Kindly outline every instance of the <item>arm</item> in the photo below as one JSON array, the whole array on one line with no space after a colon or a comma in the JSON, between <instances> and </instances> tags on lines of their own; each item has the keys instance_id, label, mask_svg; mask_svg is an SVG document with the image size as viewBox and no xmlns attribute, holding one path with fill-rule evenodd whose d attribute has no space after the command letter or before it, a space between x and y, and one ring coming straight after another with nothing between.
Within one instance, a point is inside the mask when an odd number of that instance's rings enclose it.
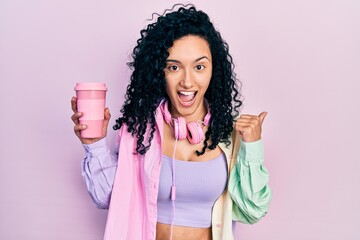
<instances>
[{"instance_id":1,"label":"arm","mask_svg":"<svg viewBox=\"0 0 360 240\"><path fill-rule=\"evenodd\" d=\"M82 162L82 175L85 181L88 191L94 202L98 208L107 209L109 206L113 183L114 183L115 175L117 167L117 154L118 148L115 148L115 152L113 153L110 152L106 139L105 138L91 144L83 144L85 151L85 157ZM116 145L118 146L118 140Z\"/></svg>"},{"instance_id":2,"label":"arm","mask_svg":"<svg viewBox=\"0 0 360 240\"><path fill-rule=\"evenodd\" d=\"M233 208L233 220L251 224L258 222L267 212L271 198L271 191L268 185L269 177L268 173L265 167L262 165L264 160L262 139L254 142L241 142L240 146L240 150L237 156L237 161L230 174L229 185L228 189L231 197L234 203Z\"/></svg>"},{"instance_id":3,"label":"arm","mask_svg":"<svg viewBox=\"0 0 360 240\"><path fill-rule=\"evenodd\" d=\"M81 137L81 131L86 129L87 125L80 124L79 120L83 115L83 113L77 111L77 101L76 97L72 97L71 101L71 105L73 112L71 118L75 125L74 128L74 133L82 143L85 150L85 157L82 162L82 175L84 178L88 191L98 208L108 208L117 165L117 153L111 154L106 141L107 127L111 116L108 108L105 108L104 112L103 131L102 137L94 138L85 138ZM119 142L119 135L117 141L117 146ZM115 148L116 152L119 148Z\"/></svg>"},{"instance_id":4,"label":"arm","mask_svg":"<svg viewBox=\"0 0 360 240\"><path fill-rule=\"evenodd\" d=\"M271 191L268 186L269 176L267 171L263 165L264 157L263 150L263 146L261 138L262 126L264 120L268 112L262 112L259 116L246 114L240 115L236 122L235 127L236 134L234 139L241 138L239 152L234 154L236 157L236 162L234 167L231 171L229 179L229 192L234 202L233 209L233 219L240 222L252 224L257 222L267 213L271 196Z\"/></svg>"}]
</instances>

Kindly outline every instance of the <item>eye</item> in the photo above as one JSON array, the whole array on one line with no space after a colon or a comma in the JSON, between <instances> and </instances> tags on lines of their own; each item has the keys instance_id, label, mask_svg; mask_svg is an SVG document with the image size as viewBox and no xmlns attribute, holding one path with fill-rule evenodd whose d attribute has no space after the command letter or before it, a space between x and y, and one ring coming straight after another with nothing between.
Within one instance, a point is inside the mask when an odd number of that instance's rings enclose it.
<instances>
[{"instance_id":1,"label":"eye","mask_svg":"<svg viewBox=\"0 0 360 240\"><path fill-rule=\"evenodd\" d=\"M197 68L195 69L199 71L204 69L205 67L202 65L198 65L194 68Z\"/></svg>"},{"instance_id":2,"label":"eye","mask_svg":"<svg viewBox=\"0 0 360 240\"><path fill-rule=\"evenodd\" d=\"M171 65L167 67L169 71L178 71L179 70L179 66L175 65Z\"/></svg>"}]
</instances>

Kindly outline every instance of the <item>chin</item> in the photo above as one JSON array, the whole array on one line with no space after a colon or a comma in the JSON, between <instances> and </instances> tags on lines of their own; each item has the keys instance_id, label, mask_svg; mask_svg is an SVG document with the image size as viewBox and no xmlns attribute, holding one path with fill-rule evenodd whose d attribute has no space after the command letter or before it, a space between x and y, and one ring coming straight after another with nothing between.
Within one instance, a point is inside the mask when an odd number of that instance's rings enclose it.
<instances>
[{"instance_id":1,"label":"chin","mask_svg":"<svg viewBox=\"0 0 360 240\"><path fill-rule=\"evenodd\" d=\"M184 106L181 102L177 100L175 105L174 105L176 109L173 109L176 111L173 111L183 117L191 116L192 115L196 113L197 111L201 106L202 101L197 99L195 99L195 100L192 104L188 106Z\"/></svg>"}]
</instances>

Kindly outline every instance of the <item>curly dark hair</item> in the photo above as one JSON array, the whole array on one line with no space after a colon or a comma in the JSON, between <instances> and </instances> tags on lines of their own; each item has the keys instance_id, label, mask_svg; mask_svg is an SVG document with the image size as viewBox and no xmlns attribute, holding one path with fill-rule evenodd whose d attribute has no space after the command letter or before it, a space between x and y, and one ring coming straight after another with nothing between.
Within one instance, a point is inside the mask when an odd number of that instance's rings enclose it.
<instances>
[{"instance_id":1,"label":"curly dark hair","mask_svg":"<svg viewBox=\"0 0 360 240\"><path fill-rule=\"evenodd\" d=\"M115 130L119 129L125 123L128 131L137 136L137 143L136 152L144 155L149 148L155 131L155 116L156 110L161 100L165 98L169 99L165 90L166 83L164 70L166 66L166 60L169 56L168 49L173 46L174 41L188 35L198 36L204 39L208 42L212 56L213 71L209 86L205 95L211 110L211 116L210 125L205 135L204 147L200 151L196 151L197 155L204 155L206 148L215 149L219 142L230 144L229 137L233 129L234 119L239 113L239 109L242 103L238 89L242 85L235 77L233 60L229 52L229 46L222 38L220 34L214 27L207 14L202 11L198 10L192 5L183 5L175 11L176 4L171 10L166 10L163 15L158 15L157 21L150 24L140 32L141 36L137 41L137 45L133 50L132 55L133 61L127 64L133 70L130 83L127 88L124 105L120 112L124 115L118 118L113 128ZM146 146L144 135L147 129L150 125L150 136Z\"/></svg>"}]
</instances>

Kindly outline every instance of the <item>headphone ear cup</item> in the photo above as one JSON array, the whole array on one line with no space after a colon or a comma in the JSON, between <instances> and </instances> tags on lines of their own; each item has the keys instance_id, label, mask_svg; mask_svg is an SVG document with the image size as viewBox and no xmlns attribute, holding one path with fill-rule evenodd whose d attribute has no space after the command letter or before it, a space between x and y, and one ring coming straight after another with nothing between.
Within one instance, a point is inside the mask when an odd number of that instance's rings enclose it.
<instances>
[{"instance_id":1,"label":"headphone ear cup","mask_svg":"<svg viewBox=\"0 0 360 240\"><path fill-rule=\"evenodd\" d=\"M202 128L199 123L195 122L189 122L187 125L187 132L188 130L187 137L188 141L192 144L197 144L204 140L204 133L202 129Z\"/></svg>"},{"instance_id":2,"label":"headphone ear cup","mask_svg":"<svg viewBox=\"0 0 360 240\"><path fill-rule=\"evenodd\" d=\"M179 117L175 119L174 120L174 130L175 138L179 140L183 140L186 139L187 133L186 125L186 121L185 118Z\"/></svg>"}]
</instances>

